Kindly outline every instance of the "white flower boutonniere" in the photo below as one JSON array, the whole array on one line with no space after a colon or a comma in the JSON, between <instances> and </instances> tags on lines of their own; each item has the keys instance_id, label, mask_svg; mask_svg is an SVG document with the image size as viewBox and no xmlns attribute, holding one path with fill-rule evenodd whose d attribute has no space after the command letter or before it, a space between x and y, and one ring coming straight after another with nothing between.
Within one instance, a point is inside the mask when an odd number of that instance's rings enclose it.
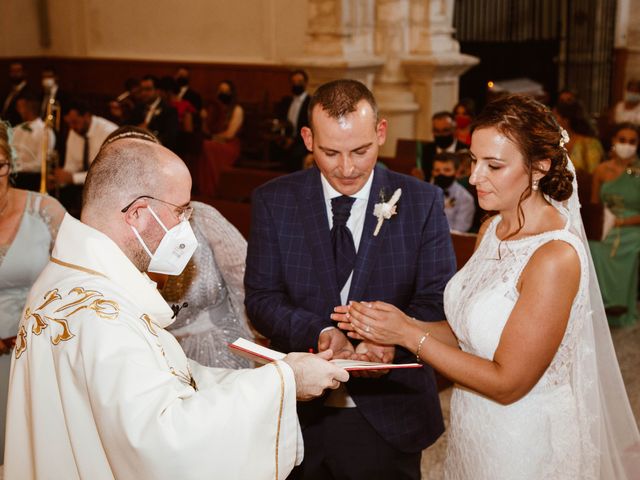
<instances>
[{"instance_id":1,"label":"white flower boutonniere","mask_svg":"<svg viewBox=\"0 0 640 480\"><path fill-rule=\"evenodd\" d=\"M386 202L377 203L374 207L374 211L373 213L378 219L378 221L375 229L373 235L377 236L380 230L385 219L389 219L397 213L397 207L396 205L401 195L401 190L399 187L393 194L390 200Z\"/></svg>"}]
</instances>

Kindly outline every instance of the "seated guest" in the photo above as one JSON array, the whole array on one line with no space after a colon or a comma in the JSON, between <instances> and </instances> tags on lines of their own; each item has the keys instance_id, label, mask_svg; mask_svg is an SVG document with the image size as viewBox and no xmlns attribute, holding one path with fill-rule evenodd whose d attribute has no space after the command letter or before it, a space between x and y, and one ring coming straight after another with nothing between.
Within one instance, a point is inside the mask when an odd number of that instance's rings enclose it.
<instances>
[{"instance_id":1,"label":"seated guest","mask_svg":"<svg viewBox=\"0 0 640 480\"><path fill-rule=\"evenodd\" d=\"M463 98L453 108L454 119L456 126L455 135L457 140L464 144L469 145L471 141L471 133L470 129L471 123L475 115L475 102L469 98Z\"/></svg>"},{"instance_id":2,"label":"seated guest","mask_svg":"<svg viewBox=\"0 0 640 480\"><path fill-rule=\"evenodd\" d=\"M425 143L422 149L422 154L421 161L412 172L412 176L430 181L433 158L438 153L446 152L453 153L462 150L468 150L469 145L459 141L455 136L456 124L452 112L443 111L435 113L432 117L432 132L434 141Z\"/></svg>"},{"instance_id":3,"label":"seated guest","mask_svg":"<svg viewBox=\"0 0 640 480\"><path fill-rule=\"evenodd\" d=\"M431 182L439 187L443 190L445 197L444 209L448 222L450 230L461 232L468 232L472 225L475 212L475 208L473 196L461 184L456 181L456 173L459 167L460 159L458 155L454 153L445 152L434 155L431 175Z\"/></svg>"},{"instance_id":4,"label":"seated guest","mask_svg":"<svg viewBox=\"0 0 640 480\"><path fill-rule=\"evenodd\" d=\"M52 181L55 187L60 188L60 198L62 203L72 215L78 216L80 211L81 192L89 166L93 161L106 137L112 132L118 128L114 123L91 113L86 105L80 101L69 102L64 119L69 128L69 132L66 143L66 153L64 167L55 169L52 176Z\"/></svg>"},{"instance_id":5,"label":"seated guest","mask_svg":"<svg viewBox=\"0 0 640 480\"><path fill-rule=\"evenodd\" d=\"M59 79L56 69L52 66L46 66L41 73L42 94L40 111L40 115L44 121L49 103L60 109L60 115L64 113L64 109L66 105L68 98L65 92L61 90L58 83Z\"/></svg>"},{"instance_id":6,"label":"seated guest","mask_svg":"<svg viewBox=\"0 0 640 480\"><path fill-rule=\"evenodd\" d=\"M12 187L8 177L15 171L15 158L12 154L10 130L4 122L0 122L0 465L3 461L6 404L11 357L12 339L15 338L29 289L48 261L58 228L64 215L64 210L55 198Z\"/></svg>"},{"instance_id":7,"label":"seated guest","mask_svg":"<svg viewBox=\"0 0 640 480\"><path fill-rule=\"evenodd\" d=\"M160 140L163 145L170 149L175 150L177 142L178 128L178 116L177 111L161 98L158 88L158 78L151 75L146 75L141 82L141 91L140 95L142 103L138 105L132 115L131 122L136 125L149 130Z\"/></svg>"},{"instance_id":8,"label":"seated guest","mask_svg":"<svg viewBox=\"0 0 640 480\"><path fill-rule=\"evenodd\" d=\"M194 180L194 185L199 194L211 197L214 196L221 171L230 168L240 155L241 146L238 135L243 123L244 111L237 101L237 94L235 86L232 81L226 80L220 83L217 88L217 100L210 108L203 120L203 133L211 138L204 141L202 157L196 168L198 172Z\"/></svg>"},{"instance_id":9,"label":"seated guest","mask_svg":"<svg viewBox=\"0 0 640 480\"><path fill-rule=\"evenodd\" d=\"M184 66L180 66L175 73L174 78L179 88L177 95L179 100L185 100L192 104L198 113L202 108L202 102L201 95L190 87L189 83L190 79L190 73L188 68Z\"/></svg>"},{"instance_id":10,"label":"seated guest","mask_svg":"<svg viewBox=\"0 0 640 480\"><path fill-rule=\"evenodd\" d=\"M33 94L27 94L19 98L16 103L16 107L23 122L16 127L13 132L13 144L17 157L17 167L15 173L15 185L19 188L36 191L40 189L40 183L42 159L42 152L44 147L45 125L43 121L39 116L39 101ZM52 160L56 139L52 129L46 129L47 141L48 162Z\"/></svg>"},{"instance_id":11,"label":"seated guest","mask_svg":"<svg viewBox=\"0 0 640 480\"><path fill-rule=\"evenodd\" d=\"M158 89L163 100L176 109L178 116L179 131L192 133L194 129L194 117L196 113L196 110L192 104L187 100L179 97L179 93L180 89L173 77L165 76L159 80Z\"/></svg>"},{"instance_id":12,"label":"seated guest","mask_svg":"<svg viewBox=\"0 0 640 480\"><path fill-rule=\"evenodd\" d=\"M15 126L23 121L20 116L17 110L16 105L18 98L30 91L27 82L26 77L22 63L18 62L12 62L9 66L9 79L10 89L2 98L2 109L0 114L0 118L8 121L11 125Z\"/></svg>"},{"instance_id":13,"label":"seated guest","mask_svg":"<svg viewBox=\"0 0 640 480\"><path fill-rule=\"evenodd\" d=\"M307 91L308 75L304 70L295 70L290 74L291 90L291 95L283 97L276 107L276 114L279 120L284 127L282 137L278 139L273 147L271 155L276 160L282 159L288 172L302 169L307 157L311 157L305 146L300 132L302 128L308 126L308 108L310 97Z\"/></svg>"},{"instance_id":14,"label":"seated guest","mask_svg":"<svg viewBox=\"0 0 640 480\"><path fill-rule=\"evenodd\" d=\"M589 118L581 102L575 101L570 103L560 102L555 107L554 112L559 124L569 133L569 141L566 146L569 155L576 170L583 170L591 174L604 158L604 150L597 136L596 130Z\"/></svg>"},{"instance_id":15,"label":"seated guest","mask_svg":"<svg viewBox=\"0 0 640 480\"><path fill-rule=\"evenodd\" d=\"M110 116L110 120L119 125L127 124L131 123L131 116L137 105L141 103L140 98L140 81L135 78L128 78L124 84L124 91L109 103Z\"/></svg>"},{"instance_id":16,"label":"seated guest","mask_svg":"<svg viewBox=\"0 0 640 480\"><path fill-rule=\"evenodd\" d=\"M614 108L614 119L615 123L621 123L628 122L636 125L640 125L640 80L630 79L627 84L624 99L617 103Z\"/></svg>"},{"instance_id":17,"label":"seated guest","mask_svg":"<svg viewBox=\"0 0 640 480\"><path fill-rule=\"evenodd\" d=\"M616 126L612 140L611 158L598 166L595 171L592 192L592 200L603 203L615 217L612 227L602 241L589 241L600 289L607 312L608 323L613 326L627 326L635 324L638 319L637 301L638 287L638 273L640 246L640 161L637 154L639 138L637 127L630 123L624 123Z\"/></svg>"},{"instance_id":18,"label":"seated guest","mask_svg":"<svg viewBox=\"0 0 640 480\"><path fill-rule=\"evenodd\" d=\"M165 299L174 309L176 319L168 329L179 341L188 358L192 359L205 366L232 368L250 368L252 363L230 352L228 345L239 337L254 340L244 306L244 289L243 280L247 243L240 233L214 207L198 202L190 202L193 210L189 221L200 246L180 275L154 279L161 285L159 289ZM138 139L158 143L157 139L149 132L126 126L120 128L107 138L105 145L122 138Z\"/></svg>"}]
</instances>

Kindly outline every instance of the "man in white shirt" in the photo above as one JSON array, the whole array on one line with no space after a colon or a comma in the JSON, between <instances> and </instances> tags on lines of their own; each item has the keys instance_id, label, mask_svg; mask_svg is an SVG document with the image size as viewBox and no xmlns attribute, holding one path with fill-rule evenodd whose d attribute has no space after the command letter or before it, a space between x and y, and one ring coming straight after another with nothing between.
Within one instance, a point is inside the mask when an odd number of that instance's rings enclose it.
<instances>
[{"instance_id":1,"label":"man in white shirt","mask_svg":"<svg viewBox=\"0 0 640 480\"><path fill-rule=\"evenodd\" d=\"M79 101L75 101L68 104L65 121L69 127L69 132L66 143L66 153L64 167L55 169L53 173L53 181L56 186L62 189L60 193L61 203L73 214L79 213L79 202L81 191L81 187L84 183L88 168L93 161L106 137L112 132L117 129L117 125L105 119L92 114L84 103Z\"/></svg>"},{"instance_id":2,"label":"man in white shirt","mask_svg":"<svg viewBox=\"0 0 640 480\"><path fill-rule=\"evenodd\" d=\"M326 361L331 355L294 354L255 370L210 369L188 360L173 336L163 328L172 323L172 311L144 271L179 274L198 245L189 225L191 179L186 165L166 148L147 141L128 139L116 140L102 149L87 176L81 222L67 215L61 225L51 259L30 292L20 326L12 365L4 474L5 480L45 478L84 479L284 479L302 456L302 444L296 412L296 399L308 400L348 379L347 372Z\"/></svg>"},{"instance_id":3,"label":"man in white shirt","mask_svg":"<svg viewBox=\"0 0 640 480\"><path fill-rule=\"evenodd\" d=\"M45 139L45 130L47 137L47 144L48 160L50 160L55 147L55 135L52 129L45 129L45 124L39 116L39 101L32 95L19 97L16 103L16 108L24 122L14 128L13 135L13 144L17 154L17 164L16 187L32 190L38 190L40 186L40 177L42 161L42 155Z\"/></svg>"},{"instance_id":4,"label":"man in white shirt","mask_svg":"<svg viewBox=\"0 0 640 480\"><path fill-rule=\"evenodd\" d=\"M625 92L624 99L617 103L614 108L614 117L615 123L620 123L629 122L640 126L640 81L632 79L628 81Z\"/></svg>"}]
</instances>

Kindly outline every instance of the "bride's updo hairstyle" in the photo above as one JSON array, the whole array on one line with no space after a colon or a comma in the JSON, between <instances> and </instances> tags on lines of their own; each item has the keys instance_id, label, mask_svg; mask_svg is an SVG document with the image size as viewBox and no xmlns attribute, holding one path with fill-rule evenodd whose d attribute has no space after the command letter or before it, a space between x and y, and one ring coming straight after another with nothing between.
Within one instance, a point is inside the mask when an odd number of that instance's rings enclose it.
<instances>
[{"instance_id":1,"label":"bride's updo hairstyle","mask_svg":"<svg viewBox=\"0 0 640 480\"><path fill-rule=\"evenodd\" d=\"M538 190L556 201L564 201L571 196L573 189L572 185L573 175L567 168L568 156L564 146L569 137L563 138L562 130L551 111L544 105L527 96L517 95L507 95L490 102L474 120L471 127L471 133L480 129L493 127L515 144L523 155L526 170L529 176L529 185L520 198L520 202L530 196L533 188L532 172L542 172L546 175L539 180ZM540 161L550 159L550 166L547 172L541 167Z\"/></svg>"}]
</instances>

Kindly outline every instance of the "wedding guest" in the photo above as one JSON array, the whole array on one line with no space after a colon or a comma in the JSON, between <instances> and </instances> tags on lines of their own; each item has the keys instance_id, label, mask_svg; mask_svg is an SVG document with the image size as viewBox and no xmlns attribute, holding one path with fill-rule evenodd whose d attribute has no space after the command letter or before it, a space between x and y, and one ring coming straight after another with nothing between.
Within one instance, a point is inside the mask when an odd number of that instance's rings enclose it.
<instances>
[{"instance_id":1,"label":"wedding guest","mask_svg":"<svg viewBox=\"0 0 640 480\"><path fill-rule=\"evenodd\" d=\"M14 126L18 125L23 121L17 109L17 100L23 95L31 93L27 83L26 75L24 69L23 64L19 62L11 62L9 66L9 78L10 90L2 98L2 109L0 113L0 119L4 119Z\"/></svg>"},{"instance_id":2,"label":"wedding guest","mask_svg":"<svg viewBox=\"0 0 640 480\"><path fill-rule=\"evenodd\" d=\"M200 194L209 197L214 197L221 171L231 168L240 155L241 145L238 136L244 120L244 110L238 102L236 87L230 80L225 80L218 85L216 103L210 108L203 121L203 132L211 138L204 141L201 161L197 164L196 189Z\"/></svg>"},{"instance_id":3,"label":"wedding guest","mask_svg":"<svg viewBox=\"0 0 640 480\"><path fill-rule=\"evenodd\" d=\"M132 114L141 102L140 97L140 82L137 78L129 77L124 83L124 91L113 100L109 102L110 120L119 125L130 124Z\"/></svg>"},{"instance_id":4,"label":"wedding guest","mask_svg":"<svg viewBox=\"0 0 640 480\"><path fill-rule=\"evenodd\" d=\"M442 111L434 114L431 119L433 140L423 145L422 152L421 165L416 167L411 174L417 178L426 180L428 183L431 179L431 174L433 159L436 154L444 152L454 153L459 151L468 149L469 145L462 142L457 139L455 134L456 130L456 125L453 113L446 111Z\"/></svg>"},{"instance_id":5,"label":"wedding guest","mask_svg":"<svg viewBox=\"0 0 640 480\"><path fill-rule=\"evenodd\" d=\"M177 111L178 117L178 128L180 132L186 132L191 133L194 129L194 118L197 111L189 101L179 96L180 88L173 77L165 76L160 79L158 85L159 94L163 101L167 103Z\"/></svg>"},{"instance_id":6,"label":"wedding guest","mask_svg":"<svg viewBox=\"0 0 640 480\"><path fill-rule=\"evenodd\" d=\"M56 139L53 130L49 128L45 130L45 124L39 116L39 101L34 95L24 94L16 101L16 108L23 122L14 128L13 135L13 144L17 156L15 176L15 183L16 187L39 192L42 166L42 153L44 146L46 131L47 153L48 161L53 160Z\"/></svg>"},{"instance_id":7,"label":"wedding guest","mask_svg":"<svg viewBox=\"0 0 640 480\"><path fill-rule=\"evenodd\" d=\"M433 159L433 163L431 175L432 183L442 189L445 197L444 205L444 209L448 222L450 230L461 232L468 232L472 225L475 213L475 208L473 196L456 180L456 173L460 163L460 160L457 154L445 152L436 154Z\"/></svg>"},{"instance_id":8,"label":"wedding guest","mask_svg":"<svg viewBox=\"0 0 640 480\"><path fill-rule=\"evenodd\" d=\"M66 142L66 152L64 166L56 168L53 172L51 180L60 191L60 199L62 203L72 215L79 216L80 210L82 189L89 167L95 158L103 142L110 133L117 129L117 125L92 113L84 102L76 100L68 103L67 112L64 118L69 130Z\"/></svg>"},{"instance_id":9,"label":"wedding guest","mask_svg":"<svg viewBox=\"0 0 640 480\"><path fill-rule=\"evenodd\" d=\"M140 96L141 102L132 113L131 122L136 125L149 130L160 140L163 145L170 149L175 151L178 133L178 116L177 112L174 108L161 98L158 88L159 79L152 75L146 75L141 79L140 90Z\"/></svg>"},{"instance_id":10,"label":"wedding guest","mask_svg":"<svg viewBox=\"0 0 640 480\"><path fill-rule=\"evenodd\" d=\"M344 333L332 326L330 315L336 305L345 305L351 300L383 299L394 303L409 315L432 321L442 319L442 289L455 270L455 257L443 206L443 192L432 184L376 166L379 149L386 139L387 120L379 118L375 97L362 83L352 80L338 80L321 85L310 98L310 124L301 131L307 148L314 155L315 167L278 178L254 190L245 282L247 312L255 328L283 351L333 350L337 357L403 363L415 359L409 351L369 342L350 342ZM441 435L443 427L436 386L431 368L396 370L377 378L352 378L348 384L323 400L300 406L306 459L292 478L419 479L421 452ZM396 215L383 222L379 228L374 211L399 194Z\"/></svg>"},{"instance_id":11,"label":"wedding guest","mask_svg":"<svg viewBox=\"0 0 640 480\"><path fill-rule=\"evenodd\" d=\"M177 95L179 100L185 100L192 104L198 113L202 108L202 99L200 94L196 91L192 89L189 83L190 81L190 70L185 66L181 66L175 71L174 78L179 88Z\"/></svg>"},{"instance_id":12,"label":"wedding guest","mask_svg":"<svg viewBox=\"0 0 640 480\"><path fill-rule=\"evenodd\" d=\"M570 103L559 102L554 109L558 122L569 134L570 140L566 147L568 151L573 164L577 170L583 170L591 174L604 158L604 150L597 136L596 130L589 118L582 104L578 100Z\"/></svg>"},{"instance_id":13,"label":"wedding guest","mask_svg":"<svg viewBox=\"0 0 640 480\"><path fill-rule=\"evenodd\" d=\"M613 348L580 215L575 172L564 147L568 139L549 109L529 97L510 95L491 102L473 122L471 152L474 162L471 183L476 185L482 209L499 212L483 225L474 255L447 285L445 296L446 321L425 323L385 302L358 302L337 309L333 317L352 339L363 339L382 344L394 344L415 353L417 360L433 366L456 384L451 401L451 420L445 464L445 479L602 479L636 479L640 435L628 401Z\"/></svg>"},{"instance_id":14,"label":"wedding guest","mask_svg":"<svg viewBox=\"0 0 640 480\"><path fill-rule=\"evenodd\" d=\"M12 147L11 130L6 123L0 121L0 463L3 463L5 425L11 351L16 335L29 290L40 273L47 263L61 221L64 215L64 208L52 197L16 188L11 185L10 177L15 173L16 161Z\"/></svg>"},{"instance_id":15,"label":"wedding guest","mask_svg":"<svg viewBox=\"0 0 640 480\"><path fill-rule=\"evenodd\" d=\"M204 479L208 478L271 479L284 480L295 464L300 462L303 451L296 412L296 399L309 400L349 379L346 371L326 361L333 353L296 353L258 369L230 370L205 367L188 360L174 337L163 328L172 323L172 311L144 271L179 275L198 244L189 226L191 179L186 165L171 151L152 142L123 137L103 147L88 172L83 198L82 222L66 214L61 224L51 258L30 292L13 354L9 393L6 454L4 472L5 479L78 478Z\"/></svg>"},{"instance_id":16,"label":"wedding guest","mask_svg":"<svg viewBox=\"0 0 640 480\"><path fill-rule=\"evenodd\" d=\"M308 154L301 133L301 129L308 126L308 109L310 98L307 88L309 79L306 71L297 69L290 73L291 94L282 98L276 107L276 114L282 125L286 125L283 136L278 141L271 154L277 160L283 160L286 170L290 172L302 169Z\"/></svg>"},{"instance_id":17,"label":"wedding guest","mask_svg":"<svg viewBox=\"0 0 640 480\"><path fill-rule=\"evenodd\" d=\"M456 127L455 134L458 141L465 145L469 145L471 140L471 134L470 129L471 123L475 115L475 102L469 98L463 98L454 106L453 111L454 119Z\"/></svg>"},{"instance_id":18,"label":"wedding guest","mask_svg":"<svg viewBox=\"0 0 640 480\"><path fill-rule=\"evenodd\" d=\"M626 122L635 124L636 126L640 125L640 80L632 79L628 81L624 95L624 99L615 104L613 117L616 123L622 123Z\"/></svg>"},{"instance_id":19,"label":"wedding guest","mask_svg":"<svg viewBox=\"0 0 640 480\"><path fill-rule=\"evenodd\" d=\"M612 222L612 227L601 241L590 241L590 246L604 303L607 310L609 324L613 326L625 326L634 325L638 319L637 299L638 291L638 274L640 246L640 162L637 153L639 139L638 127L631 123L623 123L616 126L613 133L611 155L609 160L599 165L594 172L594 182L592 192L592 201L606 206L615 218Z\"/></svg>"}]
</instances>

